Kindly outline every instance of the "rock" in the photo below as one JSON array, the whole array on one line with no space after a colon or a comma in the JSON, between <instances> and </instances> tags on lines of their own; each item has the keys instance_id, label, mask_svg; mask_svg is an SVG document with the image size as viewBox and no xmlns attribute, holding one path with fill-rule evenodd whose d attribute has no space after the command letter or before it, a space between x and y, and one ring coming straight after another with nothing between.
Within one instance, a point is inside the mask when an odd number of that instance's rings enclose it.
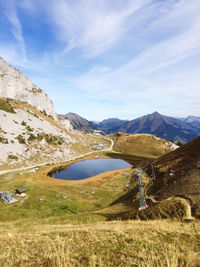
<instances>
[{"instance_id":1,"label":"rock","mask_svg":"<svg viewBox=\"0 0 200 267\"><path fill-rule=\"evenodd\" d=\"M3 97L11 99L15 99L22 102L26 102L34 107L39 110L43 112L57 120L57 116L55 110L54 105L52 101L44 91L39 88L34 84L32 83L30 79L26 77L24 73L7 64L0 56L0 97Z\"/></svg>"}]
</instances>

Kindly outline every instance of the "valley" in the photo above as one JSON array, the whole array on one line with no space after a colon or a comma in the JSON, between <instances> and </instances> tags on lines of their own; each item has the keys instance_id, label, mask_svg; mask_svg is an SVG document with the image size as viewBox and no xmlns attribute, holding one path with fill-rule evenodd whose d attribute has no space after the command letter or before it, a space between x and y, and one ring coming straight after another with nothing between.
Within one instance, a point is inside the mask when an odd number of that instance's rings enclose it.
<instances>
[{"instance_id":1,"label":"valley","mask_svg":"<svg viewBox=\"0 0 200 267\"><path fill-rule=\"evenodd\" d=\"M1 266L162 266L198 266L200 245L199 240L200 220L200 143L198 118L189 116L186 122L162 115L156 112L133 121L124 121L117 119L110 119L96 124L85 119L74 113L56 115L53 103L45 93L28 79L24 74L7 64L4 60L0 59L0 149L0 229L1 249L0 262ZM75 163L96 159L114 159L123 160L130 164L127 168L104 171L81 180L56 179L48 174L67 168ZM140 209L141 191L147 204ZM141 181L138 180L138 173L141 173ZM24 191L24 196L15 192ZM40 252L45 249L45 253Z\"/></svg>"}]
</instances>

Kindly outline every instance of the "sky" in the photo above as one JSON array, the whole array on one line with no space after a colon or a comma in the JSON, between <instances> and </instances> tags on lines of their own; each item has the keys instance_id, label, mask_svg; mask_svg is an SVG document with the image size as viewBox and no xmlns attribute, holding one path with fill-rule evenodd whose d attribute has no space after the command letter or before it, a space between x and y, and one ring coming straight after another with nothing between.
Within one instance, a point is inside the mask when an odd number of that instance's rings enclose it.
<instances>
[{"instance_id":1,"label":"sky","mask_svg":"<svg viewBox=\"0 0 200 267\"><path fill-rule=\"evenodd\" d=\"M44 90L54 102L56 111L59 115L74 112L90 120L99 121L108 118L133 119L157 111L162 114L175 117L185 117L189 115L200 116L200 0L47 0L0 0L0 55L10 64L24 72L36 85Z\"/></svg>"}]
</instances>

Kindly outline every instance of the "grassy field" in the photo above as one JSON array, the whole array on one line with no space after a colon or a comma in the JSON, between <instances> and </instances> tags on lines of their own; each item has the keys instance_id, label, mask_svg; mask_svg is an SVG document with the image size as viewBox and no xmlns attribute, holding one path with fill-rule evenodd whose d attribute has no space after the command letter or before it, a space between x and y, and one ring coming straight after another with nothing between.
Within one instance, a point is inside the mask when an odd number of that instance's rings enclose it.
<instances>
[{"instance_id":1,"label":"grassy field","mask_svg":"<svg viewBox=\"0 0 200 267\"><path fill-rule=\"evenodd\" d=\"M168 145L167 146L163 140L164 139L156 140L154 139L152 135L148 134L131 134L120 133L116 134L118 135L114 134L110 136L115 140L114 150L121 153L138 156L154 158L162 155L171 151L171 149Z\"/></svg>"},{"instance_id":2,"label":"grassy field","mask_svg":"<svg viewBox=\"0 0 200 267\"><path fill-rule=\"evenodd\" d=\"M200 266L200 222L190 224L172 221L149 221L145 222L139 221L128 221L124 222L116 221L112 222L100 222L82 225L68 225L64 223L57 225L45 224L25 227L21 225L17 227L12 224L8 224L8 228L3 231L0 236L0 251L1 249L0 262L0 266L49 266L56 267L99 266L158 266L187 267Z\"/></svg>"},{"instance_id":3,"label":"grassy field","mask_svg":"<svg viewBox=\"0 0 200 267\"><path fill-rule=\"evenodd\" d=\"M58 180L47 176L48 171L52 169L52 165L46 167L42 167L35 173L28 171L7 174L0 177L0 191L7 191L14 192L15 188L25 187L27 190L27 194L26 198L21 198L19 202L11 204L6 204L0 200L0 221L5 222L21 220L27 220L27 224L30 222L50 218L52 220L60 222L61 218L65 220L68 223L80 223L80 221L87 222L92 220L96 221L96 216L101 220L105 220L105 218L95 214L96 211L105 207L109 206L111 202L121 196L124 192L126 183L129 181L131 173L131 169L113 171L101 174L89 179L73 181Z\"/></svg>"}]
</instances>

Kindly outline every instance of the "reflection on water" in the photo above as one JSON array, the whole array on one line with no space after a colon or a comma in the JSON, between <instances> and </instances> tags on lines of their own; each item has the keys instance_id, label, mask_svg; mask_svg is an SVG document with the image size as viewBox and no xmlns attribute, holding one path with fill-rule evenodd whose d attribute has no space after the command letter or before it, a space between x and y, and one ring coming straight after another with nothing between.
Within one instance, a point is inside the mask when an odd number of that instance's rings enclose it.
<instances>
[{"instance_id":1,"label":"reflection on water","mask_svg":"<svg viewBox=\"0 0 200 267\"><path fill-rule=\"evenodd\" d=\"M127 168L133 166L131 165L125 161L120 159L88 159L90 160L85 160L74 163L67 167L65 168L67 169L57 171L53 176L53 177L57 179L68 180L79 180L91 177L107 171L117 170Z\"/></svg>"}]
</instances>

